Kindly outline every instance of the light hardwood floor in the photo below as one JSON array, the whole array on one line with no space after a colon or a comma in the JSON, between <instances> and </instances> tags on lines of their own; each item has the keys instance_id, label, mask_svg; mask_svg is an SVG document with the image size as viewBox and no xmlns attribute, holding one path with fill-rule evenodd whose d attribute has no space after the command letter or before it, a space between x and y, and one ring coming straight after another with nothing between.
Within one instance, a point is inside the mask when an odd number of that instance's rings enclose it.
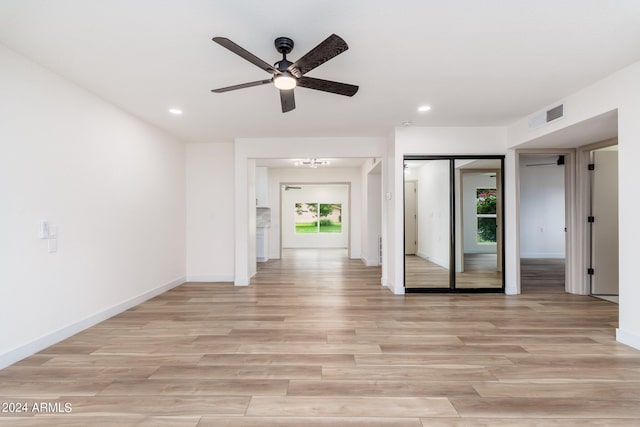
<instances>
[{"instance_id":1,"label":"light hardwood floor","mask_svg":"<svg viewBox=\"0 0 640 427\"><path fill-rule=\"evenodd\" d=\"M364 267L360 260L346 260L342 251L285 251L285 258L262 264L250 287L236 287L227 283L187 283L1 371L0 402L70 403L70 414L0 414L0 426L223 426L230 427L311 426L388 427L453 426L640 426L640 352L614 341L618 305L593 298L559 293L510 296L495 294L470 295L420 294L396 296L380 286L380 269Z\"/></svg>"},{"instance_id":2,"label":"light hardwood floor","mask_svg":"<svg viewBox=\"0 0 640 427\"><path fill-rule=\"evenodd\" d=\"M520 260L521 274L521 290L523 294L536 293L565 293L565 259L534 259L524 258Z\"/></svg>"}]
</instances>

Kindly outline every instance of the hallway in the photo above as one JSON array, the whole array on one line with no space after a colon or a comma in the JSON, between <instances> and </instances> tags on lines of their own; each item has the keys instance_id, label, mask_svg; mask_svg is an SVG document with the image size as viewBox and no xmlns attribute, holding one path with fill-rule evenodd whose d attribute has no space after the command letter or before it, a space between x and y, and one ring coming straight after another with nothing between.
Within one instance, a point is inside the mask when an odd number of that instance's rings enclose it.
<instances>
[{"instance_id":1,"label":"hallway","mask_svg":"<svg viewBox=\"0 0 640 427\"><path fill-rule=\"evenodd\" d=\"M380 268L365 267L360 260L347 260L345 251L323 250L288 250L283 259L260 264L257 275L249 287L235 287L229 283L187 283L47 349L0 372L2 402L68 402L73 408L71 414L0 414L0 422L16 426L222 426L231 427L308 426L395 427L496 425L555 426L634 425L640 417L640 352L614 341L618 305L588 297L554 293L511 296L496 294L417 294L396 297L380 285Z\"/></svg>"}]
</instances>

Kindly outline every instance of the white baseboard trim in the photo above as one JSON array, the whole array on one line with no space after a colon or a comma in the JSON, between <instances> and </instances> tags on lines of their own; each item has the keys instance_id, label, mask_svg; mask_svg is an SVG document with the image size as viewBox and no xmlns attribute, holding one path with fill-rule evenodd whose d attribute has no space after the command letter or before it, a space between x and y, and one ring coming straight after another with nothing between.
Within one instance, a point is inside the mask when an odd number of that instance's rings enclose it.
<instances>
[{"instance_id":1,"label":"white baseboard trim","mask_svg":"<svg viewBox=\"0 0 640 427\"><path fill-rule=\"evenodd\" d=\"M421 252L417 252L416 255L428 261L448 269L449 267L448 263L444 263L443 261L433 257L431 257L426 254Z\"/></svg>"},{"instance_id":2,"label":"white baseboard trim","mask_svg":"<svg viewBox=\"0 0 640 427\"><path fill-rule=\"evenodd\" d=\"M364 257L360 258L365 265L365 266L370 267L375 267L379 266L379 264L377 260L370 261Z\"/></svg>"},{"instance_id":3,"label":"white baseboard trim","mask_svg":"<svg viewBox=\"0 0 640 427\"><path fill-rule=\"evenodd\" d=\"M381 280L381 285L386 288L392 293L396 295L403 295L405 294L405 290L404 286L395 286L386 279L386 278L382 277Z\"/></svg>"},{"instance_id":4,"label":"white baseboard trim","mask_svg":"<svg viewBox=\"0 0 640 427\"><path fill-rule=\"evenodd\" d=\"M639 335L617 328L616 331L616 339L617 341L634 348L640 350L640 335Z\"/></svg>"},{"instance_id":5,"label":"white baseboard trim","mask_svg":"<svg viewBox=\"0 0 640 427\"><path fill-rule=\"evenodd\" d=\"M227 275L203 275L201 276L187 276L186 281L189 282L225 282L229 283L234 281L234 276L230 275L226 276Z\"/></svg>"},{"instance_id":6,"label":"white baseboard trim","mask_svg":"<svg viewBox=\"0 0 640 427\"><path fill-rule=\"evenodd\" d=\"M234 281L234 285L237 286L248 286L250 283L250 279L235 279Z\"/></svg>"},{"instance_id":7,"label":"white baseboard trim","mask_svg":"<svg viewBox=\"0 0 640 427\"><path fill-rule=\"evenodd\" d=\"M508 295L516 295L520 294L515 286L507 286L509 285L505 286L505 294Z\"/></svg>"},{"instance_id":8,"label":"white baseboard trim","mask_svg":"<svg viewBox=\"0 0 640 427\"><path fill-rule=\"evenodd\" d=\"M405 290L404 286L395 286L391 289L394 295L403 295L405 294Z\"/></svg>"},{"instance_id":9,"label":"white baseboard trim","mask_svg":"<svg viewBox=\"0 0 640 427\"><path fill-rule=\"evenodd\" d=\"M185 277L180 277L151 290L118 304L59 329L1 355L0 356L0 370L16 362L34 354L103 321L123 312L156 296L185 283Z\"/></svg>"}]
</instances>

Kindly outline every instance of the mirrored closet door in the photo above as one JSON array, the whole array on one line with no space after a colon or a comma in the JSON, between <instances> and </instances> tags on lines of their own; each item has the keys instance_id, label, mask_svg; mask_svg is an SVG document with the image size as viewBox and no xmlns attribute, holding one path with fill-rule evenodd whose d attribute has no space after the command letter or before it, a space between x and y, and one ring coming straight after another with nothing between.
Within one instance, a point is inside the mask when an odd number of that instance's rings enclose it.
<instances>
[{"instance_id":1,"label":"mirrored closet door","mask_svg":"<svg viewBox=\"0 0 640 427\"><path fill-rule=\"evenodd\" d=\"M407 292L504 292L503 255L503 156L445 157L407 156L404 163L405 251L405 288Z\"/></svg>"}]
</instances>

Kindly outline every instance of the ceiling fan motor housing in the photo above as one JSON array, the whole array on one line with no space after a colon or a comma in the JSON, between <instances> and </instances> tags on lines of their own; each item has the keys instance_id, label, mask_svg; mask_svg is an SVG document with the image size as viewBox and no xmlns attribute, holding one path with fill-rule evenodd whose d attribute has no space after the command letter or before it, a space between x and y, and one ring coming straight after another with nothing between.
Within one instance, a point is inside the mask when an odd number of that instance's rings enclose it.
<instances>
[{"instance_id":1,"label":"ceiling fan motor housing","mask_svg":"<svg viewBox=\"0 0 640 427\"><path fill-rule=\"evenodd\" d=\"M289 54L292 50L294 46L294 44L293 40L287 37L279 37L275 39L274 43L276 48L278 52L284 55L285 55Z\"/></svg>"}]
</instances>

